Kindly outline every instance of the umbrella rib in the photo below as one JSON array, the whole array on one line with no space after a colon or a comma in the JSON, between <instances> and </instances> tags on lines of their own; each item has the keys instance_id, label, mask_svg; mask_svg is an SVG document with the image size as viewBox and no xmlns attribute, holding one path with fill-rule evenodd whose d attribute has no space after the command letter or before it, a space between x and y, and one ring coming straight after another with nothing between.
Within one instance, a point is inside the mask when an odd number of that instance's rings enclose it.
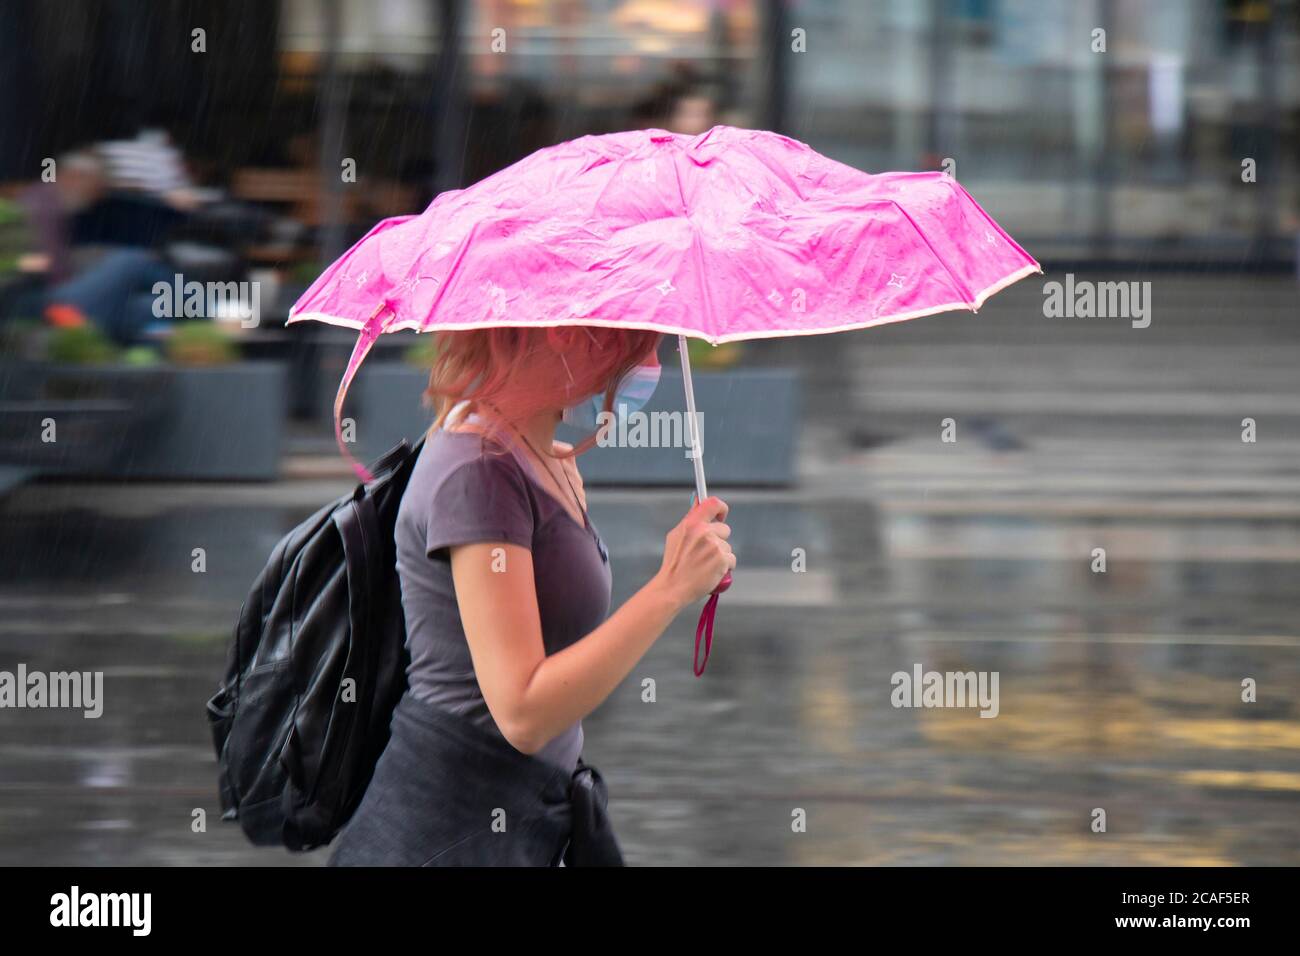
<instances>
[{"instance_id":1,"label":"umbrella rib","mask_svg":"<svg viewBox=\"0 0 1300 956\"><path fill-rule=\"evenodd\" d=\"M945 260L934 248L928 238L912 218L905 208L895 200L888 200L896 207L923 242L934 258L947 273L957 289L962 295L966 304L974 306L975 293L954 273Z\"/></svg>"},{"instance_id":2,"label":"umbrella rib","mask_svg":"<svg viewBox=\"0 0 1300 956\"><path fill-rule=\"evenodd\" d=\"M438 282L438 288L429 307L428 316L419 323L423 326L427 324L436 312L440 302L457 273L459 267L471 244L470 240L474 238L483 223L483 219L479 219L474 222L467 234L459 244L454 260L445 271L443 280Z\"/></svg>"},{"instance_id":3,"label":"umbrella rib","mask_svg":"<svg viewBox=\"0 0 1300 956\"><path fill-rule=\"evenodd\" d=\"M680 172L677 161L678 157L674 156L671 165L677 187L682 217L690 226L692 251L698 268L699 287L703 301L706 319L702 324L708 329L706 336L710 343L716 345L717 330L715 320L715 314L704 264L698 229L691 216L683 190Z\"/></svg>"},{"instance_id":4,"label":"umbrella rib","mask_svg":"<svg viewBox=\"0 0 1300 956\"><path fill-rule=\"evenodd\" d=\"M964 196L979 213L989 227L993 229L1015 249L1028 260L1037 263L1035 259L1000 226L965 188L957 184L961 189ZM1041 267L1037 271L1042 272Z\"/></svg>"},{"instance_id":5,"label":"umbrella rib","mask_svg":"<svg viewBox=\"0 0 1300 956\"><path fill-rule=\"evenodd\" d=\"M693 255L696 261L702 300L704 306L705 320L702 324L707 328L707 337L710 343L715 345L718 332L715 321L715 314L709 280L705 265L698 231L694 223L689 220L692 232L692 245Z\"/></svg>"}]
</instances>

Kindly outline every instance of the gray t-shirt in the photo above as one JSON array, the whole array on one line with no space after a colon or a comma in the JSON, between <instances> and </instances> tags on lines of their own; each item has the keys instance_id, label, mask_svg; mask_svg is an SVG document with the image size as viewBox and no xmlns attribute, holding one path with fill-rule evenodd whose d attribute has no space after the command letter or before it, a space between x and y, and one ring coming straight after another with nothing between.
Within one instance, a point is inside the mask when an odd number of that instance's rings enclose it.
<instances>
[{"instance_id":1,"label":"gray t-shirt","mask_svg":"<svg viewBox=\"0 0 1300 956\"><path fill-rule=\"evenodd\" d=\"M448 551L452 545L493 541L511 543L531 549L544 649L549 656L577 641L602 623L610 610L611 578L607 551L591 521L582 526L543 485L530 460L477 433L440 430L431 432L415 465L399 509L395 535L397 561L410 657L408 679L412 695L500 734L479 689L457 604ZM536 756L572 771L582 750L583 734L580 720L546 744Z\"/></svg>"}]
</instances>

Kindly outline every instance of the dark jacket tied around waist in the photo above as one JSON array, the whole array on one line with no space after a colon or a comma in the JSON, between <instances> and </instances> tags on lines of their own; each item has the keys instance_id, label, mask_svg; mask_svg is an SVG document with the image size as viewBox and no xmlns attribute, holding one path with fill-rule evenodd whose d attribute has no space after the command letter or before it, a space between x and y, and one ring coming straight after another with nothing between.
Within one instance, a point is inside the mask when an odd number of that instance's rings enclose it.
<instances>
[{"instance_id":1,"label":"dark jacket tied around waist","mask_svg":"<svg viewBox=\"0 0 1300 956\"><path fill-rule=\"evenodd\" d=\"M329 863L334 866L445 866L468 865L530 866L618 866L624 862L607 814L607 790L599 771L581 760L572 774L560 766L526 755L476 726L418 700L407 693L394 711L391 738L357 811L339 837Z\"/></svg>"}]
</instances>

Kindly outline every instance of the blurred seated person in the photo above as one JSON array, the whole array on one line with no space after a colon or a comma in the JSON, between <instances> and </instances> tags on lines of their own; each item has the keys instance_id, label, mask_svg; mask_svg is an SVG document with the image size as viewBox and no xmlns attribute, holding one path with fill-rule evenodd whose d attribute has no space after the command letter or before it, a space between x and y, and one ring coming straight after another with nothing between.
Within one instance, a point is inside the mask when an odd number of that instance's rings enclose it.
<instances>
[{"instance_id":1,"label":"blurred seated person","mask_svg":"<svg viewBox=\"0 0 1300 956\"><path fill-rule=\"evenodd\" d=\"M190 178L182 155L162 128L144 128L132 139L103 142L94 147L94 153L102 165L106 194L94 207L78 217L74 238L76 242L148 247L158 245L202 205L205 195Z\"/></svg>"},{"instance_id":2,"label":"blurred seated person","mask_svg":"<svg viewBox=\"0 0 1300 956\"><path fill-rule=\"evenodd\" d=\"M662 128L674 133L698 135L708 131L716 122L717 107L709 86L699 78L697 71L689 64L680 62L673 65L668 77L657 84L646 97L632 108L633 123L640 128Z\"/></svg>"},{"instance_id":3,"label":"blurred seated person","mask_svg":"<svg viewBox=\"0 0 1300 956\"><path fill-rule=\"evenodd\" d=\"M95 149L105 165L105 174L111 190L148 197L180 211L192 211L201 204L201 192L188 173L182 153L174 144L166 130L159 128L140 129L134 139L103 142Z\"/></svg>"},{"instance_id":4,"label":"blurred seated person","mask_svg":"<svg viewBox=\"0 0 1300 956\"><path fill-rule=\"evenodd\" d=\"M44 318L54 326L73 326L93 323L118 345L129 346L139 343L160 324L153 312L155 284L163 282L170 288L173 278L172 271L157 254L147 249L125 247L108 250L99 260L76 276L48 290L45 296Z\"/></svg>"},{"instance_id":5,"label":"blurred seated person","mask_svg":"<svg viewBox=\"0 0 1300 956\"><path fill-rule=\"evenodd\" d=\"M78 218L103 206L111 181L103 161L92 152L74 152L56 160L54 180L32 185L20 195L19 202L24 211L31 251L17 259L18 271L28 280L13 312L40 311L47 322L58 327L93 323L119 344L128 345L139 341L146 327L154 323L151 291L155 282L172 280L171 271L154 251L130 241L114 242L119 236L105 236L100 243L86 242L84 233L78 229Z\"/></svg>"},{"instance_id":6,"label":"blurred seated person","mask_svg":"<svg viewBox=\"0 0 1300 956\"><path fill-rule=\"evenodd\" d=\"M18 195L18 202L25 215L28 237L33 248L18 260L19 271L43 277L47 284L55 284L69 278L98 254L94 249L73 250L72 235L74 218L101 200L106 192L107 186L102 163L90 152L73 152L56 159L54 181L34 184Z\"/></svg>"}]
</instances>

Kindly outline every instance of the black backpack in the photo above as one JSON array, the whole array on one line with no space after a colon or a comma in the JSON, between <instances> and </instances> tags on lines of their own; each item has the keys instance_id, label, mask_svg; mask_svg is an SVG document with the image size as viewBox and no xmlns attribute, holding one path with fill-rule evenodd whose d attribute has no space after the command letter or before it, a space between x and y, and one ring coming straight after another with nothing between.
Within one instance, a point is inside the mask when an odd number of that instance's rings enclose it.
<instances>
[{"instance_id":1,"label":"black backpack","mask_svg":"<svg viewBox=\"0 0 1300 956\"><path fill-rule=\"evenodd\" d=\"M392 712L406 687L407 649L395 558L394 532L399 505L424 439L411 449L404 440L369 469L374 479L319 510L280 540L242 607L224 680L206 706L219 764L223 820L237 820L252 843L307 850L329 843L356 810L387 741Z\"/></svg>"}]
</instances>

